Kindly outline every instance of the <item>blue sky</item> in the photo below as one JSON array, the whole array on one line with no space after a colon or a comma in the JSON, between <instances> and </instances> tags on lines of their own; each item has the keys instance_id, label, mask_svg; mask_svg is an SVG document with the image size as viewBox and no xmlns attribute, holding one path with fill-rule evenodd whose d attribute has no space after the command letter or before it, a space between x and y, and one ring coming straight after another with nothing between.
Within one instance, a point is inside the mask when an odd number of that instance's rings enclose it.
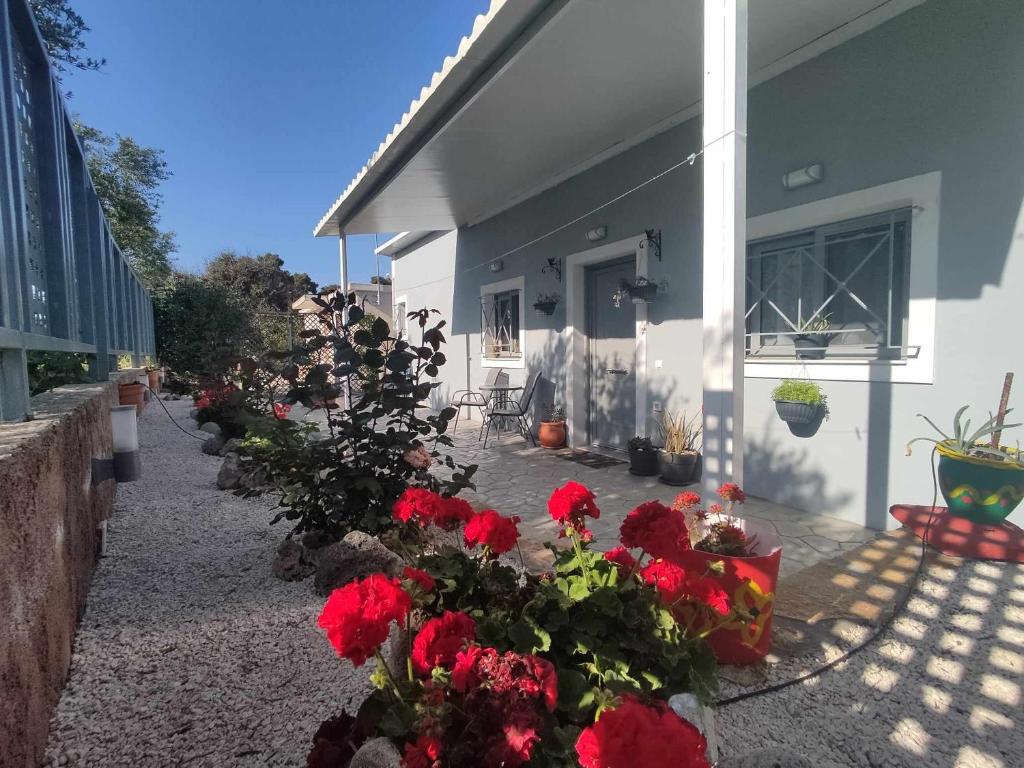
<instances>
[{"instance_id":1,"label":"blue sky","mask_svg":"<svg viewBox=\"0 0 1024 768\"><path fill-rule=\"evenodd\" d=\"M306 271L321 284L337 282L337 240L312 237L312 228L369 157L433 73L489 3L485 0L118 0L72 0L92 30L85 38L91 55L108 59L103 72L74 72L64 78L73 95L70 106L84 121L106 132L128 134L144 145L162 148L174 177L164 185L163 227L177 232L179 266L195 270L221 250L279 253L292 271ZM372 236L350 238L352 280L363 280L375 273ZM382 273L389 269L388 259L382 259Z\"/></svg>"}]
</instances>

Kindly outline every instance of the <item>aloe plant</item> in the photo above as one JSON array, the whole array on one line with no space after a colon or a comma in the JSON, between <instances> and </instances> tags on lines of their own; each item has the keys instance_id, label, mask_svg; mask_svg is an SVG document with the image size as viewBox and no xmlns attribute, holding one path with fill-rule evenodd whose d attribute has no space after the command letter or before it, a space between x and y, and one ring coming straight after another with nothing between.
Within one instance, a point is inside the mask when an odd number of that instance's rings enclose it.
<instances>
[{"instance_id":1,"label":"aloe plant","mask_svg":"<svg viewBox=\"0 0 1024 768\"><path fill-rule=\"evenodd\" d=\"M956 412L953 421L953 435L946 434L933 420L923 414L916 414L927 422L942 438L936 438L925 436L917 437L907 443L907 455L911 454L913 444L920 441L942 444L965 456L971 455L987 457L1002 461L1008 461L1024 467L1024 457L1018 442L1016 450L981 444L981 441L997 432L1021 426L1021 423L1009 424L999 424L996 416L989 412L989 418L972 432L970 419L963 420L969 406L965 405ZM1004 414L1009 415L1013 409L1008 409Z\"/></svg>"}]
</instances>

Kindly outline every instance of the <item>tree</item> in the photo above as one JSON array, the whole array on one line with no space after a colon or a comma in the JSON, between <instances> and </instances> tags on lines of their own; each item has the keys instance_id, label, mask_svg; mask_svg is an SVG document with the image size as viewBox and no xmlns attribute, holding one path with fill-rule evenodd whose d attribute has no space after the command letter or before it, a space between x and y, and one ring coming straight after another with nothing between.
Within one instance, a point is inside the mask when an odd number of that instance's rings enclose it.
<instances>
[{"instance_id":1,"label":"tree","mask_svg":"<svg viewBox=\"0 0 1024 768\"><path fill-rule=\"evenodd\" d=\"M142 146L131 138L118 135L113 138L92 127L76 122L75 129L83 144L92 180L110 226L113 237L148 289L153 290L169 278L172 271L170 256L176 249L174 233L159 229L161 196L158 191L160 184L171 176L161 150Z\"/></svg>"},{"instance_id":2,"label":"tree","mask_svg":"<svg viewBox=\"0 0 1024 768\"><path fill-rule=\"evenodd\" d=\"M292 273L284 268L284 261L276 254L268 252L257 256L240 255L232 251L223 251L207 264L204 275L205 279L211 283L225 288L251 307L253 311L272 312L288 312L292 302L306 293L316 292L317 284L305 273Z\"/></svg>"},{"instance_id":3,"label":"tree","mask_svg":"<svg viewBox=\"0 0 1024 768\"><path fill-rule=\"evenodd\" d=\"M235 358L248 351L254 336L249 314L229 290L191 274L176 272L155 291L153 297L156 341L160 362L172 369L176 377L190 384L219 380L231 369Z\"/></svg>"},{"instance_id":4,"label":"tree","mask_svg":"<svg viewBox=\"0 0 1024 768\"><path fill-rule=\"evenodd\" d=\"M68 0L28 0L44 41L52 65L58 73L66 72L68 67L84 70L97 70L106 64L106 59L97 59L84 55L86 47L82 36L90 30L80 15L70 7Z\"/></svg>"}]
</instances>

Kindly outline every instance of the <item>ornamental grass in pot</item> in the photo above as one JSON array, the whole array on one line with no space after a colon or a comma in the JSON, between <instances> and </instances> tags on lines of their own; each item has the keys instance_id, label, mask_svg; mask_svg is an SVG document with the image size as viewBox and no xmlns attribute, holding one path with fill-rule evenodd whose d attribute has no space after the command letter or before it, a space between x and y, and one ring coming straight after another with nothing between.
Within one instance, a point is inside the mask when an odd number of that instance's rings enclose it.
<instances>
[{"instance_id":1,"label":"ornamental grass in pot","mask_svg":"<svg viewBox=\"0 0 1024 768\"><path fill-rule=\"evenodd\" d=\"M419 549L408 543L402 552L408 563L400 578L376 574L333 591L317 621L338 654L359 667L371 660L374 689L354 713L344 713L325 722L315 736L308 767L347 766L353 754L371 740L377 753L381 742L404 767L489 768L577 766L596 768L633 764L647 768L709 768L707 739L698 727L669 709L669 697L689 692L706 705L716 690L715 660L705 640L721 626L750 616L734 607L719 580L724 564L687 570L682 564L691 547L684 513L652 500L631 511L620 527L620 546L606 554L592 549L588 521L601 516L594 493L572 481L551 494L547 509L569 547L549 546L555 559L552 571L538 575L514 568L505 557L518 551L519 520L491 510L475 511L464 501L410 488L395 504L394 515L408 530L407 543L438 528L460 543ZM410 637L398 658L383 649L393 625L408 628Z\"/></svg>"},{"instance_id":2,"label":"ornamental grass in pot","mask_svg":"<svg viewBox=\"0 0 1024 768\"><path fill-rule=\"evenodd\" d=\"M561 406L552 405L548 409L545 417L540 423L538 430L538 439L541 445L546 448L560 448L564 446L566 441L566 432L565 413Z\"/></svg>"},{"instance_id":3,"label":"ornamental grass in pot","mask_svg":"<svg viewBox=\"0 0 1024 768\"><path fill-rule=\"evenodd\" d=\"M659 423L663 444L657 455L662 482L671 485L686 485L700 480L701 472L699 447L701 443L703 426L700 411L688 420L685 411L677 415L665 410Z\"/></svg>"},{"instance_id":4,"label":"ornamental grass in pot","mask_svg":"<svg viewBox=\"0 0 1024 768\"><path fill-rule=\"evenodd\" d=\"M824 315L812 319L800 325L800 332L794 338L794 345L797 359L821 360L826 357L827 347L832 339L831 328L831 315Z\"/></svg>"},{"instance_id":5,"label":"ornamental grass in pot","mask_svg":"<svg viewBox=\"0 0 1024 768\"><path fill-rule=\"evenodd\" d=\"M653 476L659 474L658 450L648 437L636 436L628 442L628 454L630 462L630 473L639 476Z\"/></svg>"},{"instance_id":6,"label":"ornamental grass in pot","mask_svg":"<svg viewBox=\"0 0 1024 768\"><path fill-rule=\"evenodd\" d=\"M919 437L909 441L906 454L910 455L913 443L920 441L932 442L939 457L937 475L939 488L951 514L985 525L1000 525L1024 498L1024 453L1019 442L1013 448L999 444L1002 431L1019 427L1021 424L1004 424L1003 419L1013 411L1007 408L994 416L990 413L988 419L972 431L970 419L964 419L968 406L964 405L954 415L952 434L947 434L925 415L917 414L939 433L939 438Z\"/></svg>"}]
</instances>

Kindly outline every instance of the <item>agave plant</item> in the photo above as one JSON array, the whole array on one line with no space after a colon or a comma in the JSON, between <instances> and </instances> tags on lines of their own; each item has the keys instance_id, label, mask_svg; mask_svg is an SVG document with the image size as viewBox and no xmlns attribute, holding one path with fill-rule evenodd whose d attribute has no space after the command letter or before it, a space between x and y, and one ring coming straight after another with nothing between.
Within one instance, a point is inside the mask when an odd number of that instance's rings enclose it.
<instances>
[{"instance_id":1,"label":"agave plant","mask_svg":"<svg viewBox=\"0 0 1024 768\"><path fill-rule=\"evenodd\" d=\"M972 432L970 418L964 420L964 415L969 406L965 405L956 412L953 422L953 434L949 435L940 428L928 417L923 414L916 414L927 422L942 438L923 436L912 439L907 445L907 455L911 455L913 443L924 441L943 445L965 456L976 456L1011 462L1024 467L1024 455L1018 442L1016 450L982 443L983 439L991 437L995 433L1021 426L1021 423L1009 424L1001 424L993 414L989 413L989 418ZM1013 409L1008 409L1004 415L1009 415Z\"/></svg>"}]
</instances>

